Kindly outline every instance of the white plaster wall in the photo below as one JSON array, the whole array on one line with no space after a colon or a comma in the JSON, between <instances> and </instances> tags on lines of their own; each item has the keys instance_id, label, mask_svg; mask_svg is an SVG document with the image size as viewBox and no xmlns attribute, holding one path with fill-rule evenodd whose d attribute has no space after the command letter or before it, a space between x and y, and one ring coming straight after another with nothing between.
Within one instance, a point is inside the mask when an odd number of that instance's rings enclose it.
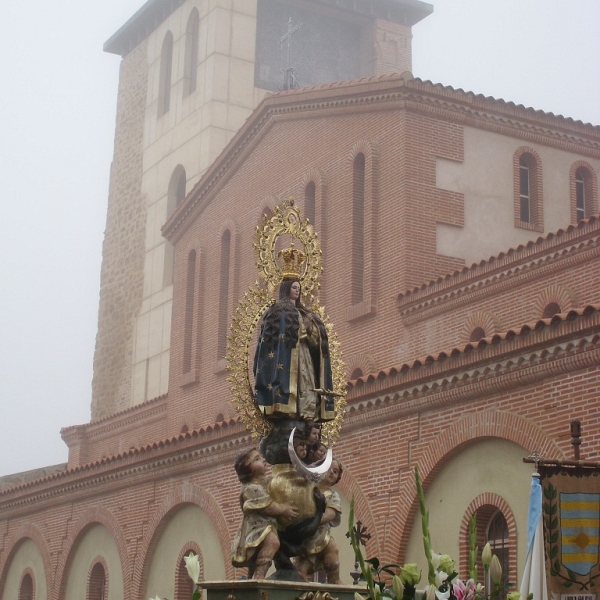
<instances>
[{"instance_id":1,"label":"white plaster wall","mask_svg":"<svg viewBox=\"0 0 600 600\"><path fill-rule=\"evenodd\" d=\"M479 261L569 225L570 218L569 174L571 165L582 156L473 128L466 127L464 131L464 162L459 162L438 158L436 165L436 186L440 188L464 194L464 228L438 223L437 228L437 254L463 258L468 266ZM539 154L542 166L544 229L542 233L514 227L513 157L516 150L523 146L532 147ZM600 160L585 159L600 173Z\"/></svg>"},{"instance_id":2,"label":"white plaster wall","mask_svg":"<svg viewBox=\"0 0 600 600\"><path fill-rule=\"evenodd\" d=\"M102 524L96 524L91 527L72 551L71 563L66 575L67 579L64 600L80 600L87 597L87 579L96 558L100 555L104 560L107 567L108 590L107 597L113 600L124 600L124 584L122 568L116 543L107 529Z\"/></svg>"},{"instance_id":3,"label":"white plaster wall","mask_svg":"<svg viewBox=\"0 0 600 600\"><path fill-rule=\"evenodd\" d=\"M175 598L175 577L178 558L184 546L189 542L195 542L200 546L203 569L203 580L225 580L225 566L217 533L209 518L203 510L194 505L185 505L174 514L167 517L169 521L159 539L152 557L148 557L150 564L149 575L146 589L143 598L153 598L157 595L162 598Z\"/></svg>"},{"instance_id":4,"label":"white plaster wall","mask_svg":"<svg viewBox=\"0 0 600 600\"><path fill-rule=\"evenodd\" d=\"M459 532L463 517L470 503L479 495L486 492L495 493L504 498L514 514L517 532L517 574L519 581L525 564L527 540L527 516L531 481L532 465L523 463L522 459L530 453L512 442L495 438L479 442L469 447L451 460L429 488L425 495L426 505L430 513L430 531L433 551L450 555L459 566ZM417 562L423 574L419 588L426 587L427 565L423 548L420 514L413 525L407 549L406 562ZM509 581L516 583L516 578L512 573ZM461 578L466 579L467 573L458 573ZM479 523L477 528L483 528L485 524Z\"/></svg>"},{"instance_id":5,"label":"white plaster wall","mask_svg":"<svg viewBox=\"0 0 600 600\"><path fill-rule=\"evenodd\" d=\"M47 600L47 586L42 556L36 544L30 539L26 539L19 547L10 563L4 588L1 592L2 594L2 600L13 600L18 598L19 586L21 580L24 573L27 568L31 569L33 574L34 586L34 596L36 600Z\"/></svg>"},{"instance_id":6,"label":"white plaster wall","mask_svg":"<svg viewBox=\"0 0 600 600\"><path fill-rule=\"evenodd\" d=\"M144 132L142 189L147 203L146 252L144 268L143 305L136 321L136 335L133 355L132 404L137 404L168 392L168 384L172 285L165 285L165 241L160 231L167 218L167 190L173 172L179 164L185 167L188 193L248 117L265 94L253 86L256 19L256 0L188 0L152 33L149 40L147 57L149 73ZM195 6L200 16L197 85L196 91L183 98L185 35L188 17ZM170 112L158 118L158 94L161 48L167 30L173 34L173 58Z\"/></svg>"}]
</instances>

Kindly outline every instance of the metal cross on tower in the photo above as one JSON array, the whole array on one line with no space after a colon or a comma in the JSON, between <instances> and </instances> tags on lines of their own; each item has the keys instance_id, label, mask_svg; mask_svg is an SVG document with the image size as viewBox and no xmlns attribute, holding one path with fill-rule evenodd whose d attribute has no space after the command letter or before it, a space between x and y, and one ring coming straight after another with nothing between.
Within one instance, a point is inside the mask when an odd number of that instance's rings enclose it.
<instances>
[{"instance_id":1,"label":"metal cross on tower","mask_svg":"<svg viewBox=\"0 0 600 600\"><path fill-rule=\"evenodd\" d=\"M291 36L301 28L302 22L292 27L292 19L290 16L288 23L288 28L286 33L279 39L280 48L287 39L287 68L281 70L284 76L283 85L280 89L287 90L298 88L299 84L295 74L295 70L291 65Z\"/></svg>"}]
</instances>

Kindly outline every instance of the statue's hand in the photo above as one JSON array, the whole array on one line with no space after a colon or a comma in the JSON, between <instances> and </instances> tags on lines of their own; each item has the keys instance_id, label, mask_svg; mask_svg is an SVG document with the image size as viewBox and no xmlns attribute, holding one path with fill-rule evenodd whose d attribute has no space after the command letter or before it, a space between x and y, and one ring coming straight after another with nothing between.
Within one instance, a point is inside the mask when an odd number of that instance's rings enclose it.
<instances>
[{"instance_id":1,"label":"statue's hand","mask_svg":"<svg viewBox=\"0 0 600 600\"><path fill-rule=\"evenodd\" d=\"M281 516L290 521L294 521L298 516L298 510L292 502L288 502L281 505L282 509Z\"/></svg>"}]
</instances>

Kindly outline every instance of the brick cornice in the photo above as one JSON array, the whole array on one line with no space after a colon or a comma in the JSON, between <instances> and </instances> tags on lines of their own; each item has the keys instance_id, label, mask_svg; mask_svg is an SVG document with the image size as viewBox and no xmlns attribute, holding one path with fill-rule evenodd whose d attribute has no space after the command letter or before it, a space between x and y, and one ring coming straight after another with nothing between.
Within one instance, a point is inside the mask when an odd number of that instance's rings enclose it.
<instances>
[{"instance_id":1,"label":"brick cornice","mask_svg":"<svg viewBox=\"0 0 600 600\"><path fill-rule=\"evenodd\" d=\"M330 84L270 95L264 99L165 225L162 230L164 236L173 243L183 234L196 214L202 211L276 122L299 119L320 118L341 113L345 115L380 110L403 109L414 112L419 112L454 123L471 126L541 144L600 158L600 128L498 100L411 78L409 73L378 76L368 79Z\"/></svg>"},{"instance_id":2,"label":"brick cornice","mask_svg":"<svg viewBox=\"0 0 600 600\"><path fill-rule=\"evenodd\" d=\"M123 431L123 430L133 426L137 426L142 421L154 420L163 417L167 410L167 396L165 395L143 405L122 411L98 421L93 421L86 424L63 428L61 432L64 441L69 445L72 436L84 436L88 439L110 435L115 430Z\"/></svg>"},{"instance_id":3,"label":"brick cornice","mask_svg":"<svg viewBox=\"0 0 600 600\"><path fill-rule=\"evenodd\" d=\"M129 487L166 477L197 472L225 464L232 464L236 453L241 445L250 443L250 436L240 424L231 428L217 440L207 440L195 437L167 444L162 442L139 452L117 457L81 468L72 469L58 477L47 478L30 484L9 489L0 494L0 512L7 518L15 518L25 514L81 499L88 499L98 494L114 493L118 489Z\"/></svg>"},{"instance_id":4,"label":"brick cornice","mask_svg":"<svg viewBox=\"0 0 600 600\"><path fill-rule=\"evenodd\" d=\"M474 268L466 269L447 278L435 282L425 287L399 295L397 299L397 306L406 325L410 325L484 298L503 293L529 282L549 277L557 273L588 262L600 256L600 220L595 219L580 229L576 228L550 236L542 242L532 242L526 246L491 259Z\"/></svg>"},{"instance_id":5,"label":"brick cornice","mask_svg":"<svg viewBox=\"0 0 600 600\"><path fill-rule=\"evenodd\" d=\"M344 428L345 432L383 421L395 420L426 410L445 407L535 383L554 376L595 366L600 363L600 314L595 312L582 319L586 321L579 329L573 322L563 321L556 330L552 326L474 349L468 352L399 371L388 376L371 379L359 387L351 389L347 399L348 403L347 419Z\"/></svg>"}]
</instances>

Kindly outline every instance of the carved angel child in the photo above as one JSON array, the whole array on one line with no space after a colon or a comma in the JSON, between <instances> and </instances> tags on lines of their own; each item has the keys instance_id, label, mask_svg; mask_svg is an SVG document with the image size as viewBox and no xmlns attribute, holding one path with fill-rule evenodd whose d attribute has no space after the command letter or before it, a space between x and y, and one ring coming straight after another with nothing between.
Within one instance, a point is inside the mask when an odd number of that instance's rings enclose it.
<instances>
[{"instance_id":1,"label":"carved angel child","mask_svg":"<svg viewBox=\"0 0 600 600\"><path fill-rule=\"evenodd\" d=\"M268 492L267 465L257 449L253 448L237 455L234 466L239 480L242 484L240 495L240 503L243 514L242 522L232 544L232 564L236 567L248 567L248 579L264 579L280 544L277 533L276 516L282 516L292 521L298 517L298 511L291 502L281 504L273 501Z\"/></svg>"},{"instance_id":2,"label":"carved angel child","mask_svg":"<svg viewBox=\"0 0 600 600\"><path fill-rule=\"evenodd\" d=\"M320 525L317 531L304 545L301 553L296 560L296 567L301 577L307 581L315 571L325 570L328 583L341 584L339 573L339 551L336 543L330 532L331 528L341 524L341 501L338 492L330 488L340 481L343 471L343 466L339 460L334 459L328 472L327 478L319 487L326 499L326 509L322 517Z\"/></svg>"}]
</instances>

